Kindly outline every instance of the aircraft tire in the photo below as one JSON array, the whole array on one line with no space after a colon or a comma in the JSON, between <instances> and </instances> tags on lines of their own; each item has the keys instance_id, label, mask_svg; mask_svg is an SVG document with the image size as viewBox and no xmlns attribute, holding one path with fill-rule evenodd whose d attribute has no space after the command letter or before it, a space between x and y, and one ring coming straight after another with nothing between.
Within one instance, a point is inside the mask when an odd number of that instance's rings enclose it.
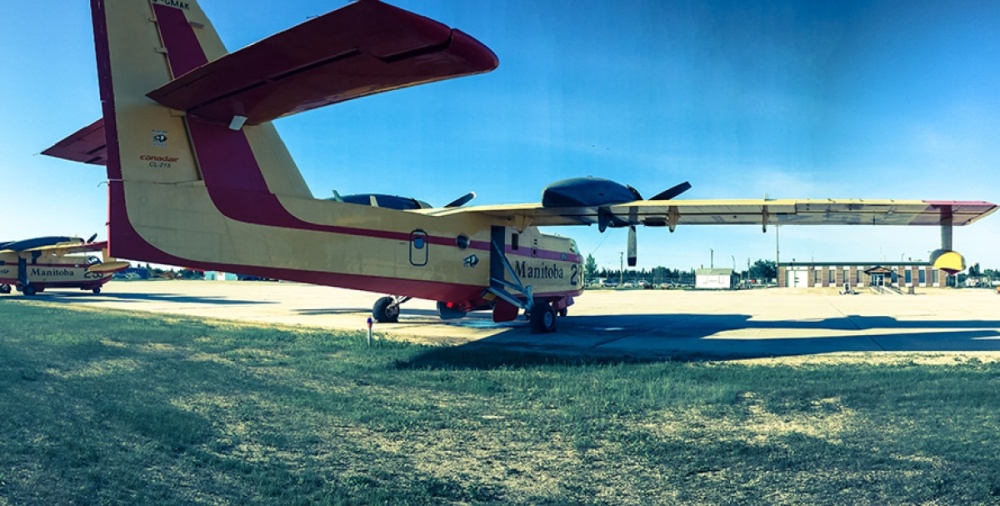
<instances>
[{"instance_id":1,"label":"aircraft tire","mask_svg":"<svg viewBox=\"0 0 1000 506\"><path fill-rule=\"evenodd\" d=\"M546 302L535 302L531 309L530 323L532 333L550 333L556 331L556 312L552 306Z\"/></svg>"},{"instance_id":2,"label":"aircraft tire","mask_svg":"<svg viewBox=\"0 0 1000 506\"><path fill-rule=\"evenodd\" d=\"M563 308L558 311L558 315L561 317L564 317L568 316L568 308Z\"/></svg>"},{"instance_id":3,"label":"aircraft tire","mask_svg":"<svg viewBox=\"0 0 1000 506\"><path fill-rule=\"evenodd\" d=\"M393 323L398 322L399 313L400 311L398 305L394 304L394 299L391 297L382 297L375 302L372 313L374 321L381 323Z\"/></svg>"},{"instance_id":4,"label":"aircraft tire","mask_svg":"<svg viewBox=\"0 0 1000 506\"><path fill-rule=\"evenodd\" d=\"M101 292L101 288L98 287L91 290L95 294L100 294Z\"/></svg>"},{"instance_id":5,"label":"aircraft tire","mask_svg":"<svg viewBox=\"0 0 1000 506\"><path fill-rule=\"evenodd\" d=\"M0 286L0 293L4 294L8 294L11 293L12 289L10 285L8 284L3 284L1 285Z\"/></svg>"},{"instance_id":6,"label":"aircraft tire","mask_svg":"<svg viewBox=\"0 0 1000 506\"><path fill-rule=\"evenodd\" d=\"M23 291L24 295L29 296L34 296L37 292L37 290L33 285L29 284L25 286L24 285Z\"/></svg>"}]
</instances>

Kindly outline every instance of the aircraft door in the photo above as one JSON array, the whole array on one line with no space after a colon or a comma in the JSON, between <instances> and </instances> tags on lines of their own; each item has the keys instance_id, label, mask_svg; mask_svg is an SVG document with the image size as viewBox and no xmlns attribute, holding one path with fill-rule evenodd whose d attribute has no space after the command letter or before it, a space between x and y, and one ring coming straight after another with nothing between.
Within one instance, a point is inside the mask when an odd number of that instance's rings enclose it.
<instances>
[{"instance_id":1,"label":"aircraft door","mask_svg":"<svg viewBox=\"0 0 1000 506\"><path fill-rule=\"evenodd\" d=\"M417 230L411 231L409 245L409 257L411 265L420 267L425 266L428 262L429 255L428 251L429 247L428 235L424 230Z\"/></svg>"}]
</instances>

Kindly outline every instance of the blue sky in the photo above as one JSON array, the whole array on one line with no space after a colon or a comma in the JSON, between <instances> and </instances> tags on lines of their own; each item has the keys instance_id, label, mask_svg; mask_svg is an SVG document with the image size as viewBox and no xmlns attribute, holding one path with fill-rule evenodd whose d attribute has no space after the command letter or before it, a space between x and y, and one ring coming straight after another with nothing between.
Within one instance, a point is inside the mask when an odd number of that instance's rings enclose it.
<instances>
[{"instance_id":1,"label":"blue sky","mask_svg":"<svg viewBox=\"0 0 1000 506\"><path fill-rule=\"evenodd\" d=\"M537 201L545 185L564 178L590 175L632 184L647 197L687 179L694 187L683 198L880 198L1000 201L995 174L1000 162L1000 5L993 1L818 2L810 1L671 1L578 2L401 0L393 3L465 31L494 49L501 65L492 73L383 94L282 119L275 123L316 196L370 192L403 194L441 205L472 189L479 193L474 205ZM100 116L88 2L19 2L5 7L8 28L0 34L0 63L5 70L0 95L7 121L0 128L0 152L8 216L0 240L46 235L105 233L106 208L103 170L37 155L43 149ZM940 244L937 228L853 227L784 227L781 231L781 260L849 261L923 259ZM639 266L708 267L713 249L716 266L745 266L748 259L775 258L775 234L752 227L680 227L673 235L663 229L639 229ZM231 51L345 3L309 0L281 4L259 0L201 0ZM955 246L970 262L1000 269L1000 216L955 231ZM551 230L572 237L604 267L617 266L627 238L621 229L600 235L594 226Z\"/></svg>"}]
</instances>

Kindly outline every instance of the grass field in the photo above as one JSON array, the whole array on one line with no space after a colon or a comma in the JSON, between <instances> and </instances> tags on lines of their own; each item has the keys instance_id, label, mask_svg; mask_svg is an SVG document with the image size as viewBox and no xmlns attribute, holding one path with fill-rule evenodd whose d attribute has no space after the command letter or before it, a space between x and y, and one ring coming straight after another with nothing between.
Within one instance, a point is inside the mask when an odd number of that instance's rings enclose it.
<instances>
[{"instance_id":1,"label":"grass field","mask_svg":"<svg viewBox=\"0 0 1000 506\"><path fill-rule=\"evenodd\" d=\"M732 362L688 361L629 363L509 353L494 347L432 347L385 341L367 349L363 336L260 327L168 317L57 308L7 297L0 307L0 504L433 504L997 504L1000 497L1000 364L968 356L875 356L859 359Z\"/></svg>"}]
</instances>

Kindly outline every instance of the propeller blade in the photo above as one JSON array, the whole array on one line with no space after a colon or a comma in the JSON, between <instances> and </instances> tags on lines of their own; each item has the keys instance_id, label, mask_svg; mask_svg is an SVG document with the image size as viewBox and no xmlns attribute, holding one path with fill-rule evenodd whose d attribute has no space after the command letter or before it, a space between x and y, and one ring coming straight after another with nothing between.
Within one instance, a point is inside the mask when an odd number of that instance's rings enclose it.
<instances>
[{"instance_id":1,"label":"propeller blade","mask_svg":"<svg viewBox=\"0 0 1000 506\"><path fill-rule=\"evenodd\" d=\"M686 181L662 192L651 198L650 200L656 201L661 200L670 200L678 196L692 187L689 182Z\"/></svg>"},{"instance_id":2,"label":"propeller blade","mask_svg":"<svg viewBox=\"0 0 1000 506\"><path fill-rule=\"evenodd\" d=\"M95 233L88 239L86 241L87 244L94 242L98 235L99 234Z\"/></svg>"},{"instance_id":3,"label":"propeller blade","mask_svg":"<svg viewBox=\"0 0 1000 506\"><path fill-rule=\"evenodd\" d=\"M460 207L473 200L476 196L476 192L470 192L447 204L443 207L448 208L455 208Z\"/></svg>"},{"instance_id":4,"label":"propeller blade","mask_svg":"<svg viewBox=\"0 0 1000 506\"><path fill-rule=\"evenodd\" d=\"M628 265L634 268L637 264L637 240L636 225L630 225L628 234L627 257Z\"/></svg>"}]
</instances>

